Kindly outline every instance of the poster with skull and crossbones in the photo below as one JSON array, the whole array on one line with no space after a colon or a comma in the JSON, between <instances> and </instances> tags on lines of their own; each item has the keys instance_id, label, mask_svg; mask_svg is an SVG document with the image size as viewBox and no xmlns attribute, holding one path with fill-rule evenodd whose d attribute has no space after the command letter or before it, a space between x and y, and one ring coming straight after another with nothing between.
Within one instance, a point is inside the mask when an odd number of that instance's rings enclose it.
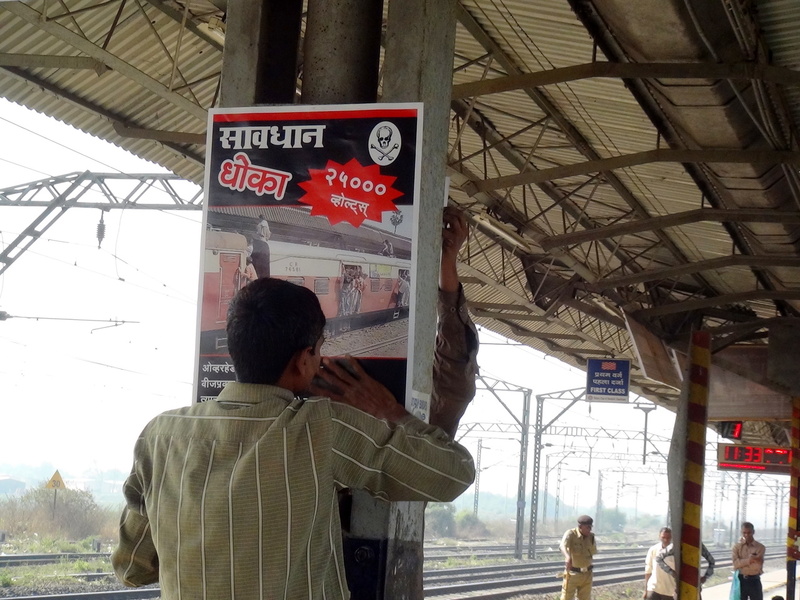
<instances>
[{"instance_id":1,"label":"poster with skull and crossbones","mask_svg":"<svg viewBox=\"0 0 800 600\"><path fill-rule=\"evenodd\" d=\"M225 326L226 307L239 289L262 277L282 278L311 289L318 297L327 321L325 355L358 355L365 369L388 386L397 398L409 400L408 352L414 316L413 300L416 281L413 262L421 153L422 105L418 103L395 104L253 107L210 110L207 145L204 257L198 357L195 386L197 401L212 400L235 375L227 352ZM361 349L347 345L360 338L367 340ZM382 337L393 341L391 347L374 343Z\"/></svg>"}]
</instances>

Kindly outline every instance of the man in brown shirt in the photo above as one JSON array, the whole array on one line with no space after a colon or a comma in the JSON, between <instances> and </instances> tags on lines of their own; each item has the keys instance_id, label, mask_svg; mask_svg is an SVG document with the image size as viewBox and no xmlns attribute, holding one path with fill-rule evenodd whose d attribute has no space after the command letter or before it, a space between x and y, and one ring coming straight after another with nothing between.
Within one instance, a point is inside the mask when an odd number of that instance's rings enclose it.
<instances>
[{"instance_id":1,"label":"man in brown shirt","mask_svg":"<svg viewBox=\"0 0 800 600\"><path fill-rule=\"evenodd\" d=\"M594 534L592 533L593 519L587 515L578 516L578 527L565 532L560 545L560 549L565 558L565 569L561 600L573 600L577 594L577 600L590 600L593 577L592 576L592 557L597 551Z\"/></svg>"},{"instance_id":2,"label":"man in brown shirt","mask_svg":"<svg viewBox=\"0 0 800 600\"><path fill-rule=\"evenodd\" d=\"M763 572L763 566L765 547L754 539L754 525L749 522L743 522L741 526L741 540L732 547L732 560L734 569L738 570L741 590L741 600L763 600L763 593L760 576Z\"/></svg>"}]
</instances>

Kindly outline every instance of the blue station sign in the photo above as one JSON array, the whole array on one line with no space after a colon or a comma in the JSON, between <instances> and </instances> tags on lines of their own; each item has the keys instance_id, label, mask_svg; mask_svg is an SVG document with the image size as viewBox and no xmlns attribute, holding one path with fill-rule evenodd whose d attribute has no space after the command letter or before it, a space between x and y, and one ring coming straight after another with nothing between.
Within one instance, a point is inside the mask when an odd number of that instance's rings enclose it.
<instances>
[{"instance_id":1,"label":"blue station sign","mask_svg":"<svg viewBox=\"0 0 800 600\"><path fill-rule=\"evenodd\" d=\"M628 401L630 368L630 359L587 359L587 378L585 399L589 401L602 402L619 402L623 403Z\"/></svg>"}]
</instances>

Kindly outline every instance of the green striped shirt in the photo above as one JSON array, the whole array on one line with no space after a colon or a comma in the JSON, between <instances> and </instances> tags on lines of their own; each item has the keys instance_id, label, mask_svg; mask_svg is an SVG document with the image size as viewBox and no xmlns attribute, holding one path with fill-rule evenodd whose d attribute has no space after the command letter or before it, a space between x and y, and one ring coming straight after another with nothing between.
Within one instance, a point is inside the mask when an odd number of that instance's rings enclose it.
<instances>
[{"instance_id":1,"label":"green striped shirt","mask_svg":"<svg viewBox=\"0 0 800 600\"><path fill-rule=\"evenodd\" d=\"M366 489L377 497L393 501L410 500L450 501L464 491L473 481L474 469L469 453L438 428L409 417L395 425L325 398L297 399L287 390L272 386L232 383L223 390L218 400L163 413L148 424L136 444L134 468L123 489L127 503L120 526L120 545L111 557L118 577L127 585L138 586L161 580L162 598L183 600L258 599L336 599L349 597L344 572L340 524L336 492L343 487Z\"/></svg>"}]
</instances>

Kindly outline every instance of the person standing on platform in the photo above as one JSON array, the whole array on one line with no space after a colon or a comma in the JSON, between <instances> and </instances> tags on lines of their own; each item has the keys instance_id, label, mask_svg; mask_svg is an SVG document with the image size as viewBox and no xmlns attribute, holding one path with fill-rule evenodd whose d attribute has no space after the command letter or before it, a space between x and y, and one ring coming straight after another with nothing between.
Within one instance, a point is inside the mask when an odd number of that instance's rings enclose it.
<instances>
[{"instance_id":1,"label":"person standing on platform","mask_svg":"<svg viewBox=\"0 0 800 600\"><path fill-rule=\"evenodd\" d=\"M264 214L259 214L259 222L257 226L256 231L258 238L266 243L270 239L271 235L271 231L267 220Z\"/></svg>"},{"instance_id":2,"label":"person standing on platform","mask_svg":"<svg viewBox=\"0 0 800 600\"><path fill-rule=\"evenodd\" d=\"M409 302L410 286L408 281L409 277L408 272L403 272L400 276L398 283L398 299L397 306L402 307L408 306Z\"/></svg>"},{"instance_id":3,"label":"person standing on platform","mask_svg":"<svg viewBox=\"0 0 800 600\"><path fill-rule=\"evenodd\" d=\"M592 557L597 551L594 534L592 533L593 519L587 515L582 515L577 519L578 527L565 532L559 547L565 558L565 569L562 589L561 600L572 600L577 596L577 600L589 600L591 595L592 581Z\"/></svg>"},{"instance_id":4,"label":"person standing on platform","mask_svg":"<svg viewBox=\"0 0 800 600\"><path fill-rule=\"evenodd\" d=\"M240 272L240 277L241 287L250 283L258 278L257 273L253 264L251 257L247 255L246 260L246 266L244 270Z\"/></svg>"},{"instance_id":5,"label":"person standing on platform","mask_svg":"<svg viewBox=\"0 0 800 600\"><path fill-rule=\"evenodd\" d=\"M648 551L645 561L645 589L643 597L648 600L673 600L675 593L675 582L673 577L669 576L663 571L656 566L656 556L672 542L672 530L668 527L662 527L659 533L660 541L651 547Z\"/></svg>"},{"instance_id":6,"label":"person standing on platform","mask_svg":"<svg viewBox=\"0 0 800 600\"><path fill-rule=\"evenodd\" d=\"M760 577L763 572L763 566L765 551L765 546L754 539L754 525L749 522L743 522L741 526L741 540L733 546L732 553L733 568L737 570L740 582L741 600L763 600L763 592Z\"/></svg>"},{"instance_id":7,"label":"person standing on platform","mask_svg":"<svg viewBox=\"0 0 800 600\"><path fill-rule=\"evenodd\" d=\"M663 571L670 575L673 582L673 587L677 589L676 579L677 577L677 571L675 570L674 545L670 543L657 554L655 559L657 564ZM713 575L715 566L715 560L713 556L701 541L701 554L708 564L705 572L698 583L698 597L701 598L700 590L705 582Z\"/></svg>"},{"instance_id":8,"label":"person standing on platform","mask_svg":"<svg viewBox=\"0 0 800 600\"><path fill-rule=\"evenodd\" d=\"M256 228L256 237L251 240L251 244L253 248L251 255L252 260L259 279L271 276L270 249L268 242L271 236L271 231L264 214L259 214L260 220Z\"/></svg>"}]
</instances>

